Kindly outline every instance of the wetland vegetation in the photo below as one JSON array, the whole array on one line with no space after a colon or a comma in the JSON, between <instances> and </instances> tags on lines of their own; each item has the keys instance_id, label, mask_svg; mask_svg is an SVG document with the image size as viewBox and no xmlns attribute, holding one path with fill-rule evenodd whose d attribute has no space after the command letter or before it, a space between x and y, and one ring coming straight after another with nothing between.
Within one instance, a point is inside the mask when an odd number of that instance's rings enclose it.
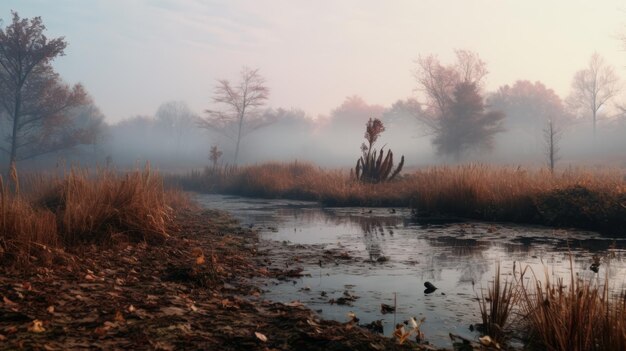
<instances>
[{"instance_id":1,"label":"wetland vegetation","mask_svg":"<svg viewBox=\"0 0 626 351\"><path fill-rule=\"evenodd\" d=\"M552 4L491 6L487 13L476 2L434 3L322 1L311 6L298 2L257 2L147 1L54 2L2 0L0 26L0 350L146 349L151 350L512 350L626 350L626 106L614 44L626 45L626 35L603 42L621 4L609 1L590 12L586 4ZM451 48L457 30L463 44L480 48L482 52ZM49 15L50 33L38 13ZM263 68L245 66L248 60L264 64Z\"/></svg>"}]
</instances>

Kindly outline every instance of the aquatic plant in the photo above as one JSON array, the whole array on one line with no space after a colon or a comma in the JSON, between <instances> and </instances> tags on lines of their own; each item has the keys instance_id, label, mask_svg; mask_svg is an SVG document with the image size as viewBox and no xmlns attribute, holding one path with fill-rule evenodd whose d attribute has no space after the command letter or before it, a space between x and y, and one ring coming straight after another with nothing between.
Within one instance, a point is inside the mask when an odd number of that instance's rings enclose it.
<instances>
[{"instance_id":1,"label":"aquatic plant","mask_svg":"<svg viewBox=\"0 0 626 351\"><path fill-rule=\"evenodd\" d=\"M610 293L608 273L602 283L597 278L583 279L574 271L572 260L570 256L570 279L567 285L561 277L553 283L546 268L544 280L538 279L532 270L527 267L520 273L518 281L521 300L519 304L524 317L523 322L524 329L529 331L528 339L530 343L543 349L559 351L564 350L575 351L592 350L626 350L626 297L623 292L619 294Z\"/></svg>"},{"instance_id":2,"label":"aquatic plant","mask_svg":"<svg viewBox=\"0 0 626 351\"><path fill-rule=\"evenodd\" d=\"M401 161L393 171L393 153L389 149L385 157L384 148L382 148L378 151L372 147L380 135L385 129L383 123L378 119L370 119L366 124L366 131L364 136L368 144L363 143L361 147L362 155L358 160L355 168L354 175L356 179L362 182L377 183L393 180L400 172L404 164L404 156L401 157Z\"/></svg>"},{"instance_id":3,"label":"aquatic plant","mask_svg":"<svg viewBox=\"0 0 626 351\"><path fill-rule=\"evenodd\" d=\"M511 322L511 317L517 303L519 295L517 290L513 281L506 279L501 283L500 264L496 264L494 280L487 289L487 296L481 289L481 295L479 298L479 307L482 320L482 333L497 343L502 343L506 340Z\"/></svg>"}]
</instances>

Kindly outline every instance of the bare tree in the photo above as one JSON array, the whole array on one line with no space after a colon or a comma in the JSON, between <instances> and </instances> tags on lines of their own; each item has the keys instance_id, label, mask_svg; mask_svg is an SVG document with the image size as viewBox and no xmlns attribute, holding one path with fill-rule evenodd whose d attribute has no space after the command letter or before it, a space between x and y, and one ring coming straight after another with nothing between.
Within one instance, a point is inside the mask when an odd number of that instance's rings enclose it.
<instances>
[{"instance_id":1,"label":"bare tree","mask_svg":"<svg viewBox=\"0 0 626 351\"><path fill-rule=\"evenodd\" d=\"M414 74L418 86L417 89L423 93L425 100L423 104L426 108L415 115L433 136L433 143L440 155L453 155L458 162L465 150L476 148L492 148L493 134L502 131L501 122L504 116L501 112L486 111L481 92L484 78L488 72L485 64L476 53L463 50L456 50L456 63L445 66L440 63L436 56L419 57L416 62L418 67Z\"/></svg>"},{"instance_id":2,"label":"bare tree","mask_svg":"<svg viewBox=\"0 0 626 351\"><path fill-rule=\"evenodd\" d=\"M80 144L87 134L84 130L62 130L74 121L67 115L72 108L91 103L81 84L72 87L65 85L49 64L53 59L63 54L66 44L63 38L48 39L43 33L45 29L40 17L22 20L16 12L12 12L12 23L5 28L0 28L0 109L11 125L7 134L8 146L1 149L9 155L9 165L14 165L17 160L35 156L42 153L58 150ZM19 156L19 150L30 150L26 154Z\"/></svg>"},{"instance_id":3,"label":"bare tree","mask_svg":"<svg viewBox=\"0 0 626 351\"><path fill-rule=\"evenodd\" d=\"M414 74L418 86L417 90L421 91L425 96L425 104L430 113L428 114L423 114L424 118L423 122L429 127L433 129L437 129L437 117L446 113L447 108L451 102L454 91L457 85L461 83L467 83L474 84L479 90L482 86L484 78L488 73L485 62L481 60L478 54L464 50L455 50L457 61L453 65L443 66L439 61L437 57L433 55L429 55L425 57L419 57L416 62L418 66Z\"/></svg>"},{"instance_id":4,"label":"bare tree","mask_svg":"<svg viewBox=\"0 0 626 351\"><path fill-rule=\"evenodd\" d=\"M217 165L219 160L222 155L222 151L218 149L217 145L213 145L210 149L209 156L212 166L213 169L217 169Z\"/></svg>"},{"instance_id":5,"label":"bare tree","mask_svg":"<svg viewBox=\"0 0 626 351\"><path fill-rule=\"evenodd\" d=\"M572 92L567 102L575 109L583 111L583 113L590 113L593 121L593 134L595 139L598 112L613 98L617 95L620 89L619 82L619 78L615 72L614 68L606 63L598 53L594 53L590 59L587 68L579 71L575 74L572 84Z\"/></svg>"},{"instance_id":6,"label":"bare tree","mask_svg":"<svg viewBox=\"0 0 626 351\"><path fill-rule=\"evenodd\" d=\"M213 102L223 108L221 109L212 110L210 109L206 110L208 117L201 120L200 125L202 127L214 130L226 136L235 142L235 150L233 163L237 164L240 147L241 139L248 133L259 128L265 124L259 112L260 107L264 105L269 96L269 89L265 84L265 80L259 73L259 69L251 69L244 67L240 74L240 80L238 84L234 86L227 80L219 80L214 90Z\"/></svg>"},{"instance_id":7,"label":"bare tree","mask_svg":"<svg viewBox=\"0 0 626 351\"><path fill-rule=\"evenodd\" d=\"M547 124L544 130L544 139L546 148L545 150L547 159L547 163L551 173L554 173L554 171L556 164L560 158L559 153L560 150L558 144L562 136L561 130L557 128L557 127L551 118Z\"/></svg>"},{"instance_id":8,"label":"bare tree","mask_svg":"<svg viewBox=\"0 0 626 351\"><path fill-rule=\"evenodd\" d=\"M156 120L159 125L164 128L174 137L175 147L175 153L178 154L180 150L180 145L183 138L196 123L197 119L196 115L191 110L185 102L181 101L170 101L160 105L155 115Z\"/></svg>"}]
</instances>

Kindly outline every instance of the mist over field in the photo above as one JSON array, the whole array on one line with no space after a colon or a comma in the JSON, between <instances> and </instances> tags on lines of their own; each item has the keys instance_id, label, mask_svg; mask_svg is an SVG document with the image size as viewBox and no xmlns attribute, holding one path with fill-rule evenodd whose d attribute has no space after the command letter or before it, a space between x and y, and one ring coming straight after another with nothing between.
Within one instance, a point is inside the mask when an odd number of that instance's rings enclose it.
<instances>
[{"instance_id":1,"label":"mist over field","mask_svg":"<svg viewBox=\"0 0 626 351\"><path fill-rule=\"evenodd\" d=\"M23 17L41 16L50 37L62 36L67 43L64 53L49 61L59 85L79 83L83 95L68 108L36 110L37 120L14 132L11 102L7 97L1 113L0 166L6 171L15 145L15 159L23 169L39 170L62 165L134 167L147 163L163 171L181 173L211 165L210 148L221 153L215 164L226 165L299 160L330 168L353 168L361 152L367 120L379 119L385 127L374 147L393 150L395 157L405 156L405 169L442 164L481 163L548 168L552 156L556 170L571 167L626 167L626 115L624 9L619 1L592 6L584 3L568 3L539 5L440 2L436 4L360 2L321 2L319 6L297 2L275 2L267 6L243 2L216 4L188 0L180 2L102 1L89 4L66 1L44 4L27 1L4 1L0 7L4 27L11 23L11 10ZM250 85L263 88L258 100L245 107L246 78L258 79ZM546 135L552 121L552 140ZM441 37L431 34L447 28Z\"/></svg>"},{"instance_id":2,"label":"mist over field","mask_svg":"<svg viewBox=\"0 0 626 351\"><path fill-rule=\"evenodd\" d=\"M499 0L254 0L0 0L0 350L150 349L159 350L488 350L625 351L626 345L626 3L622 0Z\"/></svg>"}]
</instances>

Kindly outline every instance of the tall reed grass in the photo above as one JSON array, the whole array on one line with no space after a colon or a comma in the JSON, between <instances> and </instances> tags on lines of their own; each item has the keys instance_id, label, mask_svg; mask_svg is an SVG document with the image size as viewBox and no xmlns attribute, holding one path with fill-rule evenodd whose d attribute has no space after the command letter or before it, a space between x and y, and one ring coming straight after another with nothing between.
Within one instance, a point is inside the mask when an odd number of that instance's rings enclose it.
<instances>
[{"instance_id":1,"label":"tall reed grass","mask_svg":"<svg viewBox=\"0 0 626 351\"><path fill-rule=\"evenodd\" d=\"M610 292L608 275L602 280L595 278L584 279L579 278L570 264L570 277L567 283L561 278L557 278L556 282L551 281L550 275L546 268L544 280L539 279L532 270L525 269L521 273L519 279L520 294L521 298L520 308L525 317L525 326L533 345L547 350L562 351L626 350L626 297L623 292L616 294Z\"/></svg>"},{"instance_id":2,"label":"tall reed grass","mask_svg":"<svg viewBox=\"0 0 626 351\"><path fill-rule=\"evenodd\" d=\"M90 174L87 170L74 169L64 176L52 176L34 175L22 177L21 192L17 192L17 186L9 187L0 177L0 259L8 259L14 261L26 261L51 248L68 248L85 243L100 243L118 239L136 241L159 242L167 237L168 227L172 222L174 214L172 205L183 206L187 203L185 197L178 192L165 190L160 176L147 169L120 174L110 170L102 169ZM18 184L17 177L11 183Z\"/></svg>"},{"instance_id":3,"label":"tall reed grass","mask_svg":"<svg viewBox=\"0 0 626 351\"><path fill-rule=\"evenodd\" d=\"M624 291L616 293L610 286L608 271L604 278L597 276L582 279L575 270L570 256L570 276L567 282L561 277L554 278L546 267L543 276L537 276L529 265L518 272L513 268L513 280L500 281L500 265L496 265L495 278L493 284L489 287L487 297L483 293L479 300L479 307L483 322L482 333L501 344L506 344L508 335L514 332L517 336L522 337L527 350L574 351L626 350L626 296Z\"/></svg>"},{"instance_id":4,"label":"tall reed grass","mask_svg":"<svg viewBox=\"0 0 626 351\"><path fill-rule=\"evenodd\" d=\"M560 226L568 226L610 231L619 234L626 234L626 182L623 175L616 171L594 172L582 170L569 170L553 174L547 170L525 170L521 168L498 167L476 164L457 166L441 166L422 169L406 174L392 182L376 184L363 183L351 178L348 172L337 170L326 170L308 163L270 163L239 167L207 168L203 171L195 171L185 176L172 177L168 180L174 182L189 190L225 193L257 197L277 197L319 201L327 205L338 206L411 206L417 210L418 215L439 214L490 220L536 223Z\"/></svg>"},{"instance_id":5,"label":"tall reed grass","mask_svg":"<svg viewBox=\"0 0 626 351\"><path fill-rule=\"evenodd\" d=\"M507 333L513 321L512 316L519 301L519 295L518 290L514 281L506 279L501 282L500 265L497 263L495 273L494 280L487 289L487 296L482 290L479 300L479 307L482 320L483 333L490 336L494 340L499 343L505 342L508 336Z\"/></svg>"}]
</instances>

